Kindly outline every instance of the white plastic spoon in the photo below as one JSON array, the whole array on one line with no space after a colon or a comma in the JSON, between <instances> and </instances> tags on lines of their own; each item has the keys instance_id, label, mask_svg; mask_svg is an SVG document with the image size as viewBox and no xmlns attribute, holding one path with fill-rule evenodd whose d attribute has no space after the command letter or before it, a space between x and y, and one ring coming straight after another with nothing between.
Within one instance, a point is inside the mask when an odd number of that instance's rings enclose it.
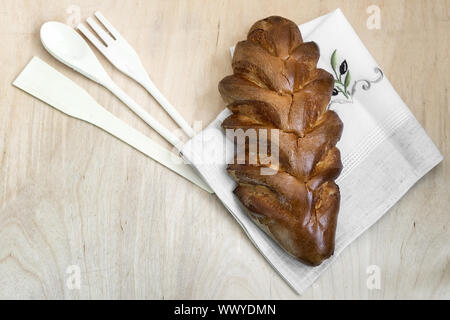
<instances>
[{"instance_id":1,"label":"white plastic spoon","mask_svg":"<svg viewBox=\"0 0 450 320\"><path fill-rule=\"evenodd\" d=\"M181 144L179 139L147 112L131 98L119 87L113 81L106 72L85 40L72 28L60 22L47 22L41 27L40 34L41 40L45 48L53 57L90 79L103 86L114 94L134 112L163 137L173 145L180 148Z\"/></svg>"}]
</instances>

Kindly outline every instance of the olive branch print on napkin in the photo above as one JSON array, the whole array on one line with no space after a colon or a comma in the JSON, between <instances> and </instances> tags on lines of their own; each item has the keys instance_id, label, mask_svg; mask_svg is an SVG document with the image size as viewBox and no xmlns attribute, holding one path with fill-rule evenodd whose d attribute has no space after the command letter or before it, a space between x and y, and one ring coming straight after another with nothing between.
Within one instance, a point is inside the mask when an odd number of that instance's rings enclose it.
<instances>
[{"instance_id":1,"label":"olive branch print on napkin","mask_svg":"<svg viewBox=\"0 0 450 320\"><path fill-rule=\"evenodd\" d=\"M357 84L362 83L361 88L366 91L370 89L372 84L380 82L384 77L384 75L381 69L377 67L374 70L377 76L374 80L361 79L353 82L352 86L350 87L351 82L352 78L348 63L345 59L340 63L338 69L338 61L337 48L333 53L331 57L330 62L334 74L333 76L335 85L331 96L337 97L335 96L343 95L346 99L335 99L330 102L329 107L334 103L338 103L342 104L349 103L353 103L353 96L357 90Z\"/></svg>"}]
</instances>

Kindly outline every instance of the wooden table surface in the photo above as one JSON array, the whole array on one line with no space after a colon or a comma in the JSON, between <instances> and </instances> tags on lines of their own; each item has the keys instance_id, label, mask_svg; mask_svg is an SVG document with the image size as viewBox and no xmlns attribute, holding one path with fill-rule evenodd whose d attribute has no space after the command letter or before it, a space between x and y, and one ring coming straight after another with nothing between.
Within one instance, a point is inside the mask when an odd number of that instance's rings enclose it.
<instances>
[{"instance_id":1,"label":"wooden table surface","mask_svg":"<svg viewBox=\"0 0 450 320\"><path fill-rule=\"evenodd\" d=\"M91 299L97 298L130 299L315 298L374 299L397 298L450 298L450 270L449 261L450 123L449 100L450 1L376 1L314 1L211 0L97 1L92 0L62 1L0 0L0 298ZM398 92L444 155L445 160L414 186L381 220L346 249L336 262L300 297L285 283L258 252L235 221L219 201L120 141L93 126L71 118L13 87L11 83L33 55L38 56L84 88L102 105L132 126L165 145L161 138L107 91L54 60L41 46L38 28L47 20L76 23L78 8L82 22L96 10L102 11L139 53L154 82L189 122L200 121L206 126L225 106L218 93L217 82L231 72L228 48L244 37L252 22L270 15L283 15L300 24L329 12L340 7ZM174 130L176 126L152 98L142 88L112 67L104 58L96 54L116 82L164 124ZM371 31L367 26L367 7L374 4L380 7L381 29ZM370 290L367 286L367 268L373 264L380 268L381 289ZM79 289L66 285L78 269L81 273Z\"/></svg>"}]
</instances>

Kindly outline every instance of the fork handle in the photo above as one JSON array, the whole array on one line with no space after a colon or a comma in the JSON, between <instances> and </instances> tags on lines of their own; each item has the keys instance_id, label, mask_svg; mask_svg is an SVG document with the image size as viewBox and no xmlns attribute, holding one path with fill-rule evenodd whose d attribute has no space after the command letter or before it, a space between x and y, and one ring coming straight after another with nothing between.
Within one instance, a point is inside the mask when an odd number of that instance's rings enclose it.
<instances>
[{"instance_id":1,"label":"fork handle","mask_svg":"<svg viewBox=\"0 0 450 320\"><path fill-rule=\"evenodd\" d=\"M165 97L154 84L148 76L144 81L140 81L141 85L152 95L170 116L182 129L191 139L195 135L195 131L191 127L173 106Z\"/></svg>"},{"instance_id":2,"label":"fork handle","mask_svg":"<svg viewBox=\"0 0 450 320\"><path fill-rule=\"evenodd\" d=\"M178 148L182 147L181 141L171 132L167 128L161 124L130 97L118 86L114 82L110 82L104 86L109 90L115 95L135 113L151 127L170 143L174 146Z\"/></svg>"}]
</instances>

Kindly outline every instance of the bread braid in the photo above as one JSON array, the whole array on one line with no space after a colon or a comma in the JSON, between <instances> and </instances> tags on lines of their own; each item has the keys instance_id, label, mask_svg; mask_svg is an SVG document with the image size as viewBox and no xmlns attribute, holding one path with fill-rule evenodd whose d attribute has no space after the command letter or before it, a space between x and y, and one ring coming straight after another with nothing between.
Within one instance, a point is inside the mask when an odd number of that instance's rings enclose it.
<instances>
[{"instance_id":1,"label":"bread braid","mask_svg":"<svg viewBox=\"0 0 450 320\"><path fill-rule=\"evenodd\" d=\"M222 124L223 129L256 129L278 130L279 164L274 175L261 175L260 169L263 165L259 161L255 164L230 164L227 170L238 184L234 192L256 223L294 257L309 265L318 265L333 254L335 233L340 200L339 188L334 181L340 174L342 167L339 150L335 146L341 136L343 125L337 114L327 109L334 86L332 75L316 66L320 55L318 46L313 42L303 42L301 34L296 24L282 17L273 16L256 22L251 28L246 41L237 43L232 63L234 74L223 79L219 84L219 90L232 113Z\"/></svg>"}]
</instances>

